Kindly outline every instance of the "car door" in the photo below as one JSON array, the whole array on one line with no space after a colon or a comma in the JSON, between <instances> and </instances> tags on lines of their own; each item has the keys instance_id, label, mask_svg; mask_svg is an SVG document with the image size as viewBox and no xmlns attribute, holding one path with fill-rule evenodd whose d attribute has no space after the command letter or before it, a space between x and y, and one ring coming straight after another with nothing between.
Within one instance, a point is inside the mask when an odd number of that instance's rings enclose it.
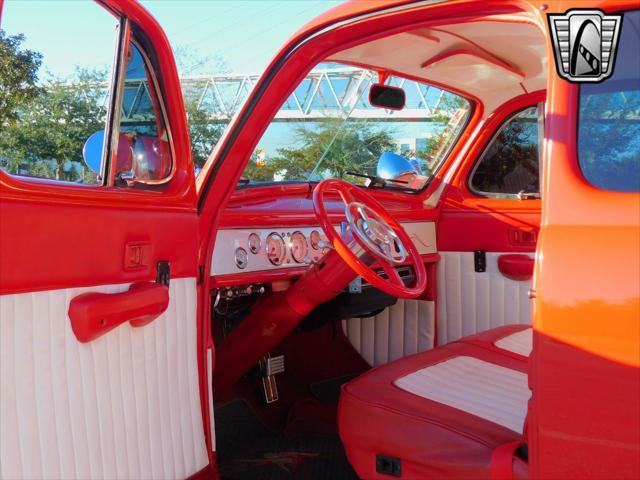
<instances>
[{"instance_id":1,"label":"car door","mask_svg":"<svg viewBox=\"0 0 640 480\"><path fill-rule=\"evenodd\" d=\"M23 82L12 86L15 100L0 128L0 423L0 478L186 478L206 469L210 462L205 437L203 403L207 401L208 390L200 391L200 344L198 316L198 239L195 186L185 115L176 69L166 37L154 19L136 3L111 1L74 4L74 15L65 15L54 1L27 12L21 2L2 3L3 58ZM81 67L67 77L48 78L45 69L61 66L66 55ZM106 75L87 68L87 50L94 56L105 55ZM40 31L55 17L57 34L47 40Z\"/></svg>"},{"instance_id":2,"label":"car door","mask_svg":"<svg viewBox=\"0 0 640 480\"><path fill-rule=\"evenodd\" d=\"M540 219L538 149L539 115L543 108L544 92L538 92L513 99L488 116L481 134L474 140L469 153L451 179L449 188L445 192L438 224L437 239L440 256L437 275L437 344L444 344L465 336L506 324L531 324L531 306L528 296L533 271L534 255Z\"/></svg>"},{"instance_id":3,"label":"car door","mask_svg":"<svg viewBox=\"0 0 640 480\"><path fill-rule=\"evenodd\" d=\"M549 110L546 117L543 200L543 217L535 276L534 334L529 379L532 392L529 415L530 477L535 478L561 478L636 479L640 474L640 256L640 78L640 64L637 60L640 46L640 13L637 2L603 2L600 6L606 14L622 14L615 66L611 76L598 83L571 84L550 69ZM550 13L564 14L563 5Z\"/></svg>"}]
</instances>

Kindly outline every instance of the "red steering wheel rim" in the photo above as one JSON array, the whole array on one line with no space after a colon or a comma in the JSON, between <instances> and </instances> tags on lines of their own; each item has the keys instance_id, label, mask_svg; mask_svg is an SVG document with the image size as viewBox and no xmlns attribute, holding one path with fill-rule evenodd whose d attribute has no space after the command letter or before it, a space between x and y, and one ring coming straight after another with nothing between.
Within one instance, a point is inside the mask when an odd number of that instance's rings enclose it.
<instances>
[{"instance_id":1,"label":"red steering wheel rim","mask_svg":"<svg viewBox=\"0 0 640 480\"><path fill-rule=\"evenodd\" d=\"M362 277L375 287L391 295L402 298L415 298L422 294L426 287L426 271L420 255L414 243L404 229L379 202L362 189L340 179L330 179L320 182L315 188L313 194L313 201L315 213L321 227L336 251L352 270ZM372 268L355 255L335 229L332 224L324 204L325 193L332 190L339 194L345 206L355 201L361 202L379 215L391 228L399 238L408 254L407 257L414 269L416 277L414 286L409 287L405 285L397 273L394 264L384 260L356 237L361 246L378 259L377 263L381 266L388 277L388 281L378 275Z\"/></svg>"}]
</instances>

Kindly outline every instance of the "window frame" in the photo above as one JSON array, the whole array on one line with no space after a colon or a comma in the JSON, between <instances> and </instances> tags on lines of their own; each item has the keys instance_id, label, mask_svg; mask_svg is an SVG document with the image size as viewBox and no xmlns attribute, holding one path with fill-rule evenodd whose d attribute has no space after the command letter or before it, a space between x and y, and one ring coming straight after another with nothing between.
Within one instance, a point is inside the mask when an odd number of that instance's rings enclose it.
<instances>
[{"instance_id":1,"label":"window frame","mask_svg":"<svg viewBox=\"0 0 640 480\"><path fill-rule=\"evenodd\" d=\"M468 191L478 198L509 199L513 200L536 199L540 198L542 175L542 153L540 139L544 132L543 117L540 112L544 112L544 102L538 102L518 109L506 116L500 125L494 132L489 140L484 147L467 175L466 184ZM525 192L524 196L519 193L515 194L507 193L486 192L475 189L472 182L474 176L481 163L486 157L487 153L496 141L498 137L511 121L514 117L531 108L537 108L536 121L538 128L538 133L536 143L538 149L539 181L539 192Z\"/></svg>"},{"instance_id":2,"label":"window frame","mask_svg":"<svg viewBox=\"0 0 640 480\"><path fill-rule=\"evenodd\" d=\"M109 162L108 186L120 189L150 189L168 184L175 177L176 167L176 158L171 126L168 117L166 105L157 73L150 58L141 41L137 38L129 20L125 18L126 32L121 39L123 43L118 49L121 56L118 58L120 69L118 73L116 94L112 98L118 104L110 111L112 115L109 136L109 149L107 158ZM115 162L113 162L113 152L117 152L120 135L123 99L126 86L126 68L121 68L125 65L126 57L132 45L137 49L141 57L149 83L149 94L156 97L150 100L157 103L157 115L160 115L166 133L170 156L171 166L168 175L161 179L153 180L133 180L132 185L123 186L116 183L115 172Z\"/></svg>"},{"instance_id":3,"label":"window frame","mask_svg":"<svg viewBox=\"0 0 640 480\"><path fill-rule=\"evenodd\" d=\"M581 109L582 89L585 84L573 84L576 88L575 116L574 149L576 165L581 179L584 183L590 187L602 192L624 195L636 195L640 193L640 190L618 190L602 186L591 181L587 176L580 157L580 139L581 117ZM617 13L622 15L619 36L619 42L622 43L622 29L624 22L624 15L636 12L640 15L640 8L633 8L629 9L612 10L611 13ZM618 56L621 50L618 48L615 61L616 63L620 60ZM600 84L610 79L611 77L606 78L596 83ZM614 63L612 68L616 68ZM591 84L593 87L595 84Z\"/></svg>"}]
</instances>

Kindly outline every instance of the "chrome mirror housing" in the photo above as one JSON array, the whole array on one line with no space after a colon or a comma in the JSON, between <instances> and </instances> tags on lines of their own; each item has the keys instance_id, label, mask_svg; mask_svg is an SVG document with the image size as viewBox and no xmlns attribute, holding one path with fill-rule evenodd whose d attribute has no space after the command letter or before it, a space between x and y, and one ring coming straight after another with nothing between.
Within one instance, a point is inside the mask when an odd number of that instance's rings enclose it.
<instances>
[{"instance_id":1,"label":"chrome mirror housing","mask_svg":"<svg viewBox=\"0 0 640 480\"><path fill-rule=\"evenodd\" d=\"M423 175L419 167L404 156L391 152L384 152L380 157L377 164L376 176L386 180L397 180L407 175Z\"/></svg>"}]
</instances>

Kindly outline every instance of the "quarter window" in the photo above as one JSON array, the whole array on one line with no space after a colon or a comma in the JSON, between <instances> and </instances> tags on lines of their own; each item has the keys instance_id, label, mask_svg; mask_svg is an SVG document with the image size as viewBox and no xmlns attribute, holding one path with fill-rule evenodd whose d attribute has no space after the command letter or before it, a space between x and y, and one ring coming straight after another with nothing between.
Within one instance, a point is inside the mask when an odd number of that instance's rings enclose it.
<instances>
[{"instance_id":1,"label":"quarter window","mask_svg":"<svg viewBox=\"0 0 640 480\"><path fill-rule=\"evenodd\" d=\"M530 107L509 118L493 139L477 164L471 176L470 186L472 191L485 196L502 197L512 197L519 194L539 194L538 107Z\"/></svg>"},{"instance_id":2,"label":"quarter window","mask_svg":"<svg viewBox=\"0 0 640 480\"><path fill-rule=\"evenodd\" d=\"M578 150L579 164L584 176L589 183L602 189L625 192L640 192L640 63L638 55L638 49L640 45L640 10L624 14L617 57L615 61L613 76L601 83L581 85L580 90L578 134Z\"/></svg>"},{"instance_id":3,"label":"quarter window","mask_svg":"<svg viewBox=\"0 0 640 480\"><path fill-rule=\"evenodd\" d=\"M169 136L165 120L163 106L157 93L155 79L147 63L146 58L136 44L130 43L126 58L126 68L120 115L118 145L114 170L116 184L120 186L133 186L139 184L151 184L164 182L172 170L172 163Z\"/></svg>"}]
</instances>

